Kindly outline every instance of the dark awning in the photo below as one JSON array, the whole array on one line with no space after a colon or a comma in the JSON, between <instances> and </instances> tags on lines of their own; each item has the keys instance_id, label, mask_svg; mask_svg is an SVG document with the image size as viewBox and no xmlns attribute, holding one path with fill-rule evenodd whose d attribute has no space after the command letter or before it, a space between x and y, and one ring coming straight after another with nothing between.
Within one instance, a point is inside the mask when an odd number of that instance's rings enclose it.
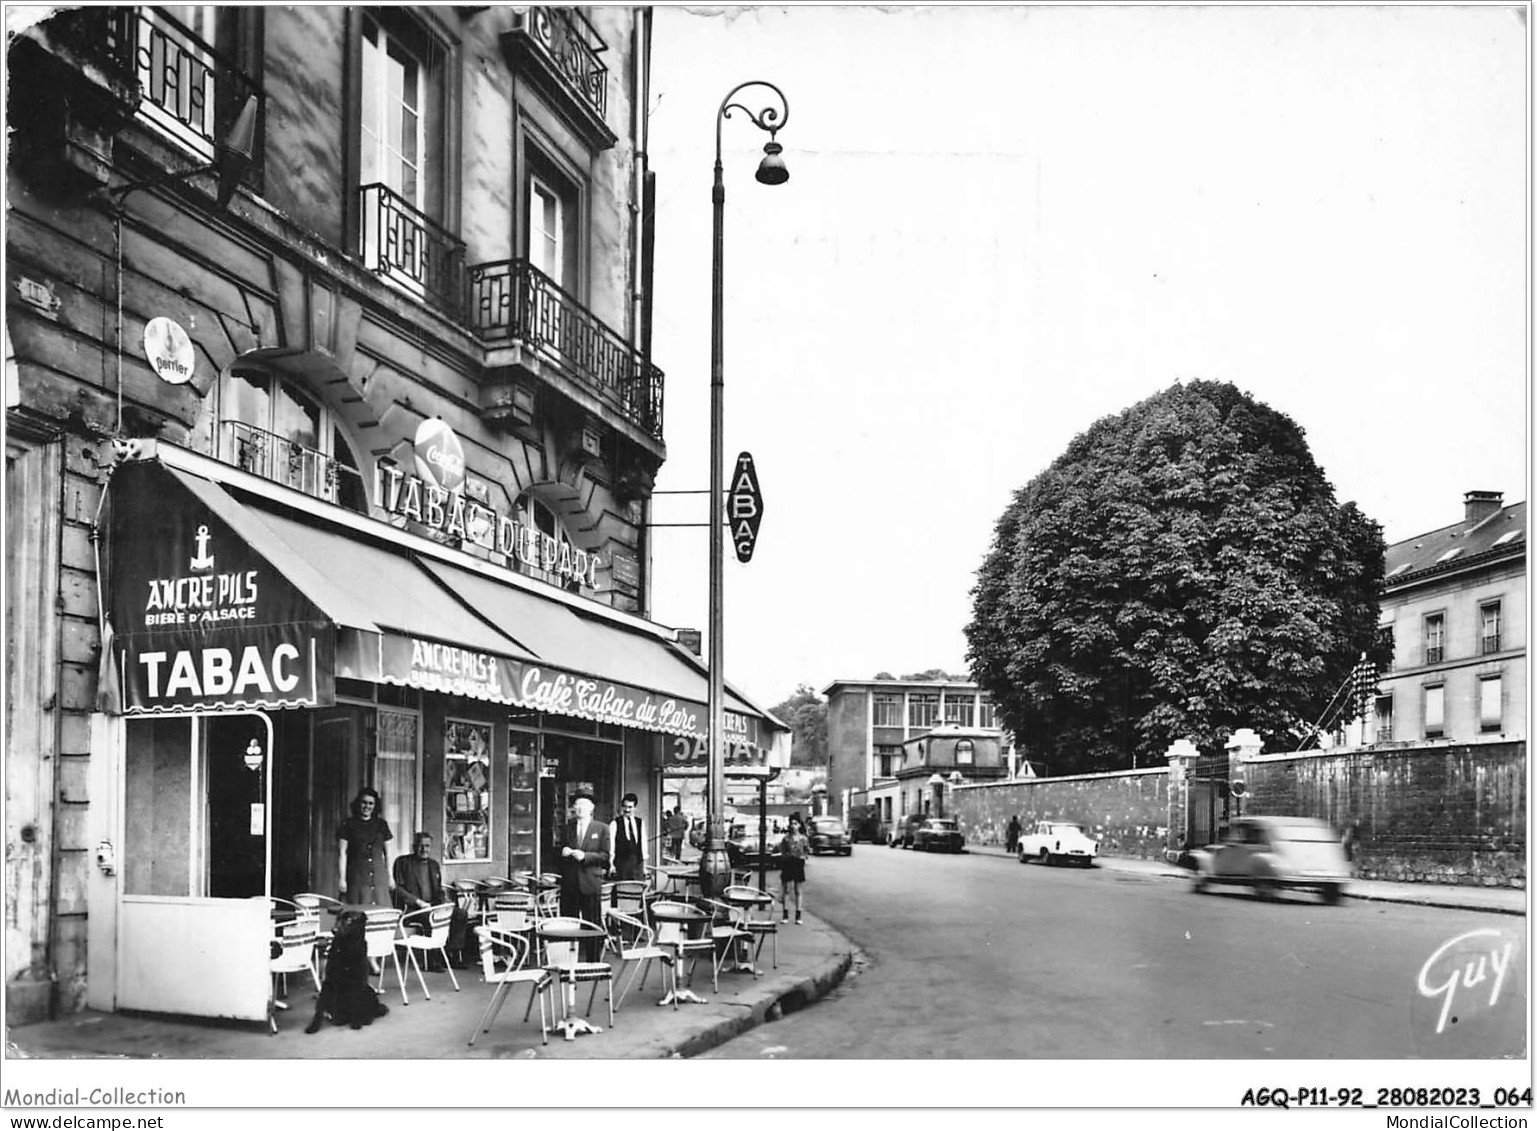
<instances>
[{"instance_id":1,"label":"dark awning","mask_svg":"<svg viewBox=\"0 0 1537 1131\"><path fill-rule=\"evenodd\" d=\"M271 498L230 489L182 468L147 459L123 464L111 479L111 607L108 619L126 711L325 705L334 701L335 677L399 684L673 735L668 765L702 765L708 720L706 675L699 660L633 618L585 615L564 600L469 565L455 565L396 541L382 523L377 536L304 512L286 510ZM765 765L770 723L761 711L730 690L725 703L729 764L749 768Z\"/></svg>"}]
</instances>

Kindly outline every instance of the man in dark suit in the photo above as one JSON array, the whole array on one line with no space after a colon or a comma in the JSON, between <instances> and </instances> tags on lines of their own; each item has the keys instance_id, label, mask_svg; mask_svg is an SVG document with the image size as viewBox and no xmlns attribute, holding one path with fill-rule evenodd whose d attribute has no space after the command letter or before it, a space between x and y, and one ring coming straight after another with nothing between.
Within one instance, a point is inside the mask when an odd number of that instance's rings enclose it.
<instances>
[{"instance_id":1,"label":"man in dark suit","mask_svg":"<svg viewBox=\"0 0 1537 1131\"><path fill-rule=\"evenodd\" d=\"M594 805L590 795L578 794L572 805L573 818L565 825L565 838L560 857L560 907L562 916L576 916L602 926L601 895L602 885L612 859L612 847L609 825L593 820ZM582 942L582 961L597 961L601 953L601 938Z\"/></svg>"},{"instance_id":2,"label":"man in dark suit","mask_svg":"<svg viewBox=\"0 0 1537 1131\"><path fill-rule=\"evenodd\" d=\"M621 802L621 812L611 826L615 878L622 880L645 880L646 846L641 819L637 812L638 798L634 792L625 794Z\"/></svg>"}]
</instances>

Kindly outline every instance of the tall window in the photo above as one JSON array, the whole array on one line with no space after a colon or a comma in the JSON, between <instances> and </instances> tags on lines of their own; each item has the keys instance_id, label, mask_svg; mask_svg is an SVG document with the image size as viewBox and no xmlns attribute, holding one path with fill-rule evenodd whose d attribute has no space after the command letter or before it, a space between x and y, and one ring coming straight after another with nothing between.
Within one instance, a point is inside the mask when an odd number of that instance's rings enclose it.
<instances>
[{"instance_id":1,"label":"tall window","mask_svg":"<svg viewBox=\"0 0 1537 1131\"><path fill-rule=\"evenodd\" d=\"M445 154L449 127L446 48L403 9L377 8L363 12L359 22L359 100L357 108L358 179L360 187L361 250L366 267L415 296L444 302L456 297L462 246L441 224L447 195Z\"/></svg>"},{"instance_id":2,"label":"tall window","mask_svg":"<svg viewBox=\"0 0 1537 1131\"><path fill-rule=\"evenodd\" d=\"M1393 671L1395 664L1395 646L1396 646L1394 625L1390 622L1378 625L1377 631L1377 641L1385 656L1385 671Z\"/></svg>"},{"instance_id":3,"label":"tall window","mask_svg":"<svg viewBox=\"0 0 1537 1131\"><path fill-rule=\"evenodd\" d=\"M1501 651L1501 601L1486 602L1480 606L1480 654L1495 653Z\"/></svg>"},{"instance_id":4,"label":"tall window","mask_svg":"<svg viewBox=\"0 0 1537 1131\"><path fill-rule=\"evenodd\" d=\"M580 242L582 199L576 173L529 143L524 149L527 171L525 186L527 206L526 254L531 264L576 300L583 301L580 286Z\"/></svg>"},{"instance_id":5,"label":"tall window","mask_svg":"<svg viewBox=\"0 0 1537 1131\"><path fill-rule=\"evenodd\" d=\"M221 432L219 439L221 458L247 471L363 513L368 513L367 496L359 465L341 428L325 406L302 387L265 368L250 366L233 368L223 381L220 406Z\"/></svg>"},{"instance_id":6,"label":"tall window","mask_svg":"<svg viewBox=\"0 0 1537 1131\"><path fill-rule=\"evenodd\" d=\"M1445 619L1443 614L1437 613L1428 615L1424 619L1424 651L1426 664L1434 664L1442 662L1444 658Z\"/></svg>"},{"instance_id":7,"label":"tall window","mask_svg":"<svg viewBox=\"0 0 1537 1131\"><path fill-rule=\"evenodd\" d=\"M931 728L939 724L940 696L936 693L913 693L908 695L908 726L914 728Z\"/></svg>"},{"instance_id":8,"label":"tall window","mask_svg":"<svg viewBox=\"0 0 1537 1131\"><path fill-rule=\"evenodd\" d=\"M902 761L902 748L898 745L881 745L876 747L877 777L888 778L893 777L901 767Z\"/></svg>"},{"instance_id":9,"label":"tall window","mask_svg":"<svg viewBox=\"0 0 1537 1131\"><path fill-rule=\"evenodd\" d=\"M878 693L874 695L872 709L872 725L878 727L903 727L902 709L903 701L901 694Z\"/></svg>"},{"instance_id":10,"label":"tall window","mask_svg":"<svg viewBox=\"0 0 1537 1131\"><path fill-rule=\"evenodd\" d=\"M1391 741L1393 736L1393 699L1392 694L1377 696L1375 703L1375 741L1380 742Z\"/></svg>"},{"instance_id":11,"label":"tall window","mask_svg":"<svg viewBox=\"0 0 1537 1131\"><path fill-rule=\"evenodd\" d=\"M1440 737L1444 734L1444 685L1425 686L1424 693L1424 728L1425 738Z\"/></svg>"},{"instance_id":12,"label":"tall window","mask_svg":"<svg viewBox=\"0 0 1537 1131\"><path fill-rule=\"evenodd\" d=\"M1499 674L1479 679L1479 711L1481 732L1494 732L1502 729L1502 678Z\"/></svg>"},{"instance_id":13,"label":"tall window","mask_svg":"<svg viewBox=\"0 0 1537 1131\"><path fill-rule=\"evenodd\" d=\"M529 257L533 265L556 282L561 282L564 277L565 247L564 234L564 204L557 192L549 185L534 176L530 181Z\"/></svg>"},{"instance_id":14,"label":"tall window","mask_svg":"<svg viewBox=\"0 0 1537 1131\"><path fill-rule=\"evenodd\" d=\"M422 207L421 163L424 146L425 93L424 64L419 48L407 43L401 33L389 31L372 15L366 15L363 20L361 118L362 143L360 165L362 184L381 183L413 207Z\"/></svg>"},{"instance_id":15,"label":"tall window","mask_svg":"<svg viewBox=\"0 0 1537 1131\"><path fill-rule=\"evenodd\" d=\"M946 693L944 700L944 718L947 723L958 726L969 728L973 726L975 699L970 694L954 695Z\"/></svg>"},{"instance_id":16,"label":"tall window","mask_svg":"<svg viewBox=\"0 0 1537 1131\"><path fill-rule=\"evenodd\" d=\"M998 727L995 704L985 697L980 700L978 710L978 727L991 729Z\"/></svg>"}]
</instances>

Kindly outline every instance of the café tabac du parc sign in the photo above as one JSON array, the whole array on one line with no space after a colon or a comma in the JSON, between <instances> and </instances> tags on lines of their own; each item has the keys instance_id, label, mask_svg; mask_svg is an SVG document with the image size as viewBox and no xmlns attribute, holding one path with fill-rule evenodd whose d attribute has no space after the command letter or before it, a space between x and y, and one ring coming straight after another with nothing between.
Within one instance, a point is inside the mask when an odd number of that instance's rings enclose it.
<instances>
[{"instance_id":1,"label":"caf\u00e9 tabac du parc sign","mask_svg":"<svg viewBox=\"0 0 1537 1131\"><path fill-rule=\"evenodd\" d=\"M412 521L450 538L454 538L596 590L599 555L578 548L505 515L465 495L465 460L461 443L451 429L437 417L423 422L415 438L415 475L409 474L396 467L380 467L377 504L388 513Z\"/></svg>"},{"instance_id":2,"label":"caf\u00e9 tabac du parc sign","mask_svg":"<svg viewBox=\"0 0 1537 1131\"><path fill-rule=\"evenodd\" d=\"M676 736L668 757L670 767L702 766L707 746L707 712L703 705L635 687L533 663L436 642L390 634L382 642L382 670L385 681L448 694L465 696L553 714L573 716L623 727L656 731ZM756 720L730 711L725 715L728 765L757 765L766 761L766 752L756 747Z\"/></svg>"}]
</instances>

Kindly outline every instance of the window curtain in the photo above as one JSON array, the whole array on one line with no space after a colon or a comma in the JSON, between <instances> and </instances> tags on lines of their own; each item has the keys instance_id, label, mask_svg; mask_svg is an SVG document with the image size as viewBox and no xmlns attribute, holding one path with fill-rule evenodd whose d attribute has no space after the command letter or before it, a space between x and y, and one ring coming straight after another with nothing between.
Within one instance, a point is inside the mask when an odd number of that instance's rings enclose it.
<instances>
[{"instance_id":1,"label":"window curtain","mask_svg":"<svg viewBox=\"0 0 1537 1131\"><path fill-rule=\"evenodd\" d=\"M395 836L391 844L397 855L410 852L414 833L419 830L417 805L419 729L417 716L410 713L380 708L378 714L377 748L374 778L375 787L382 795L384 816Z\"/></svg>"}]
</instances>

